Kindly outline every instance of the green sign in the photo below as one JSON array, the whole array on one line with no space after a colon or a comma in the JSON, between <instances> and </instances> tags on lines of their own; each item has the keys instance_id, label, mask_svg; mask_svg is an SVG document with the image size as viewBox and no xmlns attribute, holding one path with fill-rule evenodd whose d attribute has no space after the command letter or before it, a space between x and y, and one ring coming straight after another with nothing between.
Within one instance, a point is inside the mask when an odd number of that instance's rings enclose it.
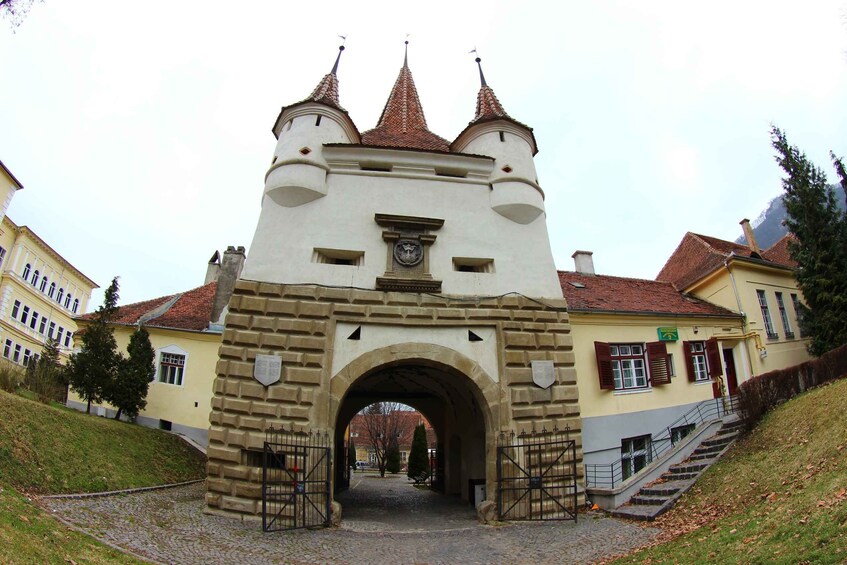
<instances>
[{"instance_id":1,"label":"green sign","mask_svg":"<svg viewBox=\"0 0 847 565\"><path fill-rule=\"evenodd\" d=\"M658 337L659 341L677 341L679 338L678 332L678 328L674 327L659 327L657 329Z\"/></svg>"}]
</instances>

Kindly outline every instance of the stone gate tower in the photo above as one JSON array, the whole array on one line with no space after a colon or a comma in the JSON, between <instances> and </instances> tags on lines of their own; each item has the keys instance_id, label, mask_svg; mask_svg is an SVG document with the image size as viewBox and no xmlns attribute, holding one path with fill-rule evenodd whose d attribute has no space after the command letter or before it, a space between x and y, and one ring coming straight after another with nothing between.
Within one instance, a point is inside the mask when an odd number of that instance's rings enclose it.
<instances>
[{"instance_id":1,"label":"stone gate tower","mask_svg":"<svg viewBox=\"0 0 847 565\"><path fill-rule=\"evenodd\" d=\"M209 438L208 510L251 517L261 511L261 453L265 430L272 425L326 431L340 441L352 415L376 400L396 400L414 406L428 418L438 434L446 492L469 497L469 481L485 481L488 498L495 496L497 434L568 426L581 454L579 408L568 315L550 249L542 192L532 160L538 149L531 129L508 115L481 73L474 118L452 143L429 130L406 57L376 127L361 133L340 103L337 72L341 50L334 66L305 100L283 107L272 129L277 142L264 187L261 213L247 261L230 303L215 381Z\"/></svg>"}]
</instances>

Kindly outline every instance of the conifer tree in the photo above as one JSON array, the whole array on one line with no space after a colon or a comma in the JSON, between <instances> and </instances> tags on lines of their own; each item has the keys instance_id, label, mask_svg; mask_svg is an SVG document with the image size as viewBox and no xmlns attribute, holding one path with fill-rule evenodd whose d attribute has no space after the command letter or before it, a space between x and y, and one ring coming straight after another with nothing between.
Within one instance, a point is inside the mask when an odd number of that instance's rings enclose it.
<instances>
[{"instance_id":1,"label":"conifer tree","mask_svg":"<svg viewBox=\"0 0 847 565\"><path fill-rule=\"evenodd\" d=\"M356 448L352 439L349 440L347 457L348 463L348 467L355 469L356 467Z\"/></svg>"},{"instance_id":2,"label":"conifer tree","mask_svg":"<svg viewBox=\"0 0 847 565\"><path fill-rule=\"evenodd\" d=\"M64 390L67 384L64 380L64 372L60 362L60 355L58 343L55 339L47 337L40 355L36 360L31 360L27 367L26 378L27 388L36 394L39 400L43 402L58 401L62 400Z\"/></svg>"},{"instance_id":3,"label":"conifer tree","mask_svg":"<svg viewBox=\"0 0 847 565\"><path fill-rule=\"evenodd\" d=\"M424 474L429 474L429 463L427 443L425 426L422 423L415 427L408 463L407 475L409 478L416 479Z\"/></svg>"},{"instance_id":4,"label":"conifer tree","mask_svg":"<svg viewBox=\"0 0 847 565\"><path fill-rule=\"evenodd\" d=\"M117 409L115 420L120 419L121 414L125 414L128 418L133 419L146 405L146 397L150 383L155 373L155 352L150 342L149 334L143 326L139 326L132 334L128 346L128 357L120 360L114 379L110 384L104 398Z\"/></svg>"},{"instance_id":5,"label":"conifer tree","mask_svg":"<svg viewBox=\"0 0 847 565\"><path fill-rule=\"evenodd\" d=\"M91 403L101 401L108 390L115 376L122 357L117 351L116 341L109 323L117 308L119 286L116 276L104 293L104 304L97 309L95 318L82 332L80 351L71 355L66 368L66 378L72 389L80 395L87 403L86 413L90 414Z\"/></svg>"},{"instance_id":6,"label":"conifer tree","mask_svg":"<svg viewBox=\"0 0 847 565\"><path fill-rule=\"evenodd\" d=\"M817 167L795 146L790 146L783 131L772 127L772 144L777 152L776 160L787 175L782 182L785 191L784 202L787 214L786 225L795 239L788 244L791 257L798 265L795 276L805 300L805 305L801 305L800 324L804 334L810 336L809 353L818 356L847 342L847 240L847 219L837 206L834 191L828 187L825 173ZM843 186L847 186L842 162L831 153L836 170Z\"/></svg>"},{"instance_id":7,"label":"conifer tree","mask_svg":"<svg viewBox=\"0 0 847 565\"><path fill-rule=\"evenodd\" d=\"M399 473L401 467L399 446L395 437L389 444L386 455L386 463L385 467L387 472L394 474Z\"/></svg>"}]
</instances>

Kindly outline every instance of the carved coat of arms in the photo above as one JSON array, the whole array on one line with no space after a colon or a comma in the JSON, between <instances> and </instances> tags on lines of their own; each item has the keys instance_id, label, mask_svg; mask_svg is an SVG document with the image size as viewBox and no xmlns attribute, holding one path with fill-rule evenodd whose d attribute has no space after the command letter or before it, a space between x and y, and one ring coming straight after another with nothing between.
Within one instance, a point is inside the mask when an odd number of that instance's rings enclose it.
<instances>
[{"instance_id":1,"label":"carved coat of arms","mask_svg":"<svg viewBox=\"0 0 847 565\"><path fill-rule=\"evenodd\" d=\"M394 248L394 256L397 262L404 266L411 267L420 263L423 258L423 246L419 241L407 239L402 239L397 241Z\"/></svg>"}]
</instances>

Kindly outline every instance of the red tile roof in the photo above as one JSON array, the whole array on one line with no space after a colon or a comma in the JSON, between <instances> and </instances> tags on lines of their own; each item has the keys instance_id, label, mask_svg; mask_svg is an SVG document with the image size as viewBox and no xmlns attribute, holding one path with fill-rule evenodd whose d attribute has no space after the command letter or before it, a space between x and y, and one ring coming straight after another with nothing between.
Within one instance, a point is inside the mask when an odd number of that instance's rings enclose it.
<instances>
[{"instance_id":1,"label":"red tile roof","mask_svg":"<svg viewBox=\"0 0 847 565\"><path fill-rule=\"evenodd\" d=\"M751 258L770 262L779 267L791 268L795 265L791 262L786 262L777 248L779 242L759 256L754 255L750 248L744 245L703 235L687 232L677 248L672 254L657 276L655 280L673 283L677 288L684 289L721 266L731 256Z\"/></svg>"},{"instance_id":2,"label":"red tile roof","mask_svg":"<svg viewBox=\"0 0 847 565\"><path fill-rule=\"evenodd\" d=\"M113 323L120 325L137 325L141 320L146 327L155 327L199 331L208 329L215 295L217 287L217 282L212 282L205 285L180 294L170 295L119 307L112 319ZM96 319L97 313L91 313L77 318L83 321Z\"/></svg>"},{"instance_id":3,"label":"red tile roof","mask_svg":"<svg viewBox=\"0 0 847 565\"><path fill-rule=\"evenodd\" d=\"M302 102L310 101L320 103L337 108L337 109L344 110L339 101L339 83L337 77L334 72L325 75L308 98Z\"/></svg>"},{"instance_id":4,"label":"red tile roof","mask_svg":"<svg viewBox=\"0 0 847 565\"><path fill-rule=\"evenodd\" d=\"M424 114L410 69L404 62L376 127L362 133L362 144L375 146L407 148L443 152L449 152L449 142L428 130Z\"/></svg>"},{"instance_id":5,"label":"red tile roof","mask_svg":"<svg viewBox=\"0 0 847 565\"><path fill-rule=\"evenodd\" d=\"M766 260L795 268L797 267L797 263L792 259L788 248L789 242L794 241L795 237L791 234L787 234L768 249L762 252L762 257Z\"/></svg>"},{"instance_id":6,"label":"red tile roof","mask_svg":"<svg viewBox=\"0 0 847 565\"><path fill-rule=\"evenodd\" d=\"M491 119L509 117L494 93L493 89L486 85L483 85L478 92L476 110L475 116L473 122L486 119Z\"/></svg>"},{"instance_id":7,"label":"red tile roof","mask_svg":"<svg viewBox=\"0 0 847 565\"><path fill-rule=\"evenodd\" d=\"M591 275L567 271L558 271L559 280L570 310L644 314L648 313L699 316L721 316L738 317L736 313L697 298L677 291L670 283L649 280L599 275Z\"/></svg>"}]
</instances>

